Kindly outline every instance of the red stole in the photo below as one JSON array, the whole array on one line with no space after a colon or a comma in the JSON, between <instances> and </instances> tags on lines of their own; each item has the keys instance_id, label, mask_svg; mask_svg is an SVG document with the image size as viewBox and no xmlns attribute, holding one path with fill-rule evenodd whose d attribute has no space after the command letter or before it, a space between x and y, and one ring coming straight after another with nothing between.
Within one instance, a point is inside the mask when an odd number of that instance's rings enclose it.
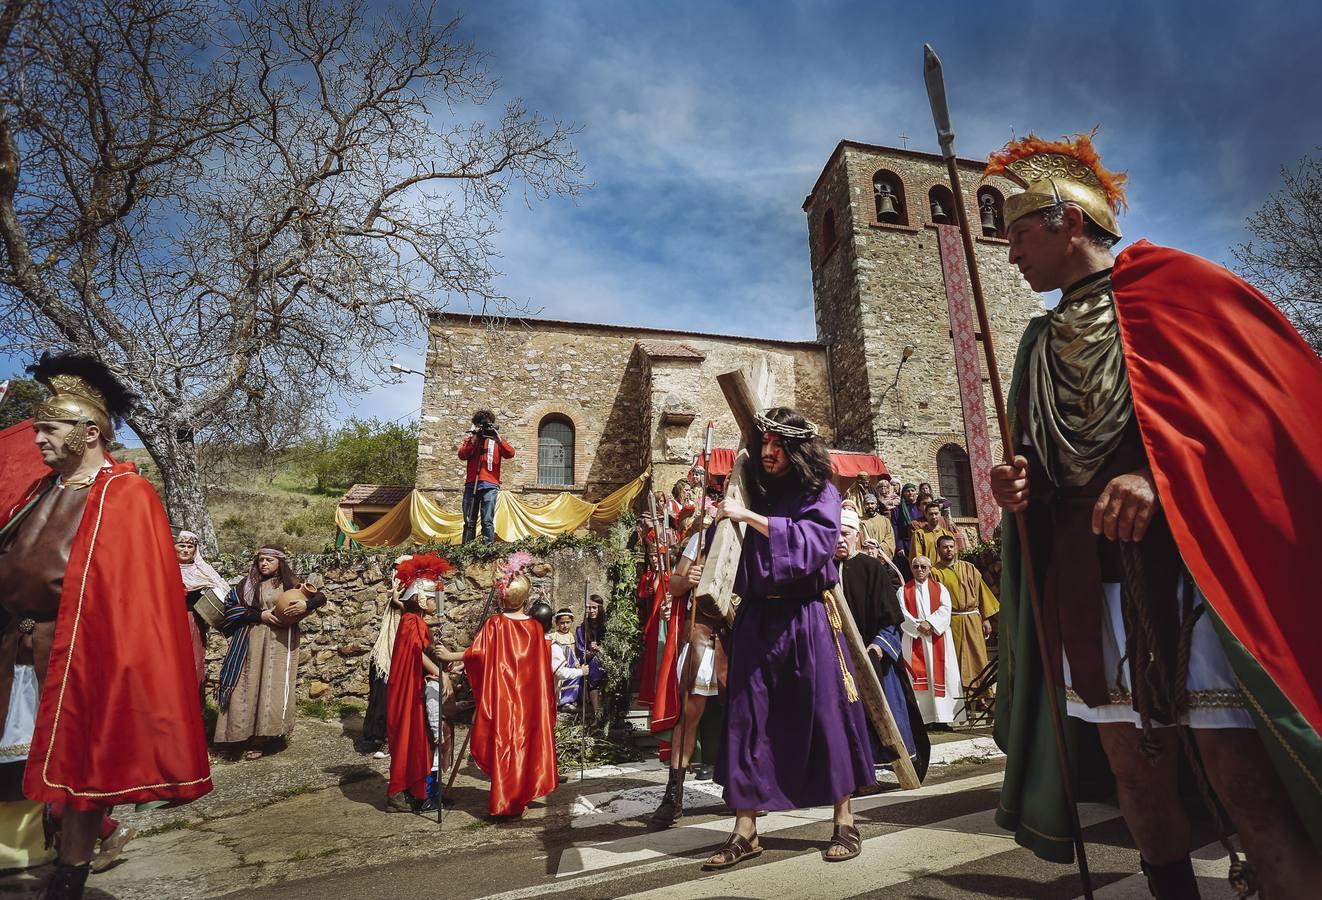
<instances>
[{"instance_id":1,"label":"red stole","mask_svg":"<svg viewBox=\"0 0 1322 900\"><path fill-rule=\"evenodd\" d=\"M392 652L387 695L387 734L391 755L390 776L387 794L394 794L406 790L419 801L426 798L426 779L431 770L433 751L425 707L425 673L422 663L422 652L433 643L430 632L421 614L410 611L402 614Z\"/></svg>"},{"instance_id":2,"label":"red stole","mask_svg":"<svg viewBox=\"0 0 1322 900\"><path fill-rule=\"evenodd\" d=\"M531 619L514 619L502 614L490 617L463 658L477 704L472 728L471 751L476 764L491 777L490 811L493 816L520 816L530 801L553 791L558 784L554 732L556 705L550 646L538 621Z\"/></svg>"},{"instance_id":3,"label":"red stole","mask_svg":"<svg viewBox=\"0 0 1322 900\"><path fill-rule=\"evenodd\" d=\"M65 803L72 810L91 810L119 804L163 801L174 806L196 799L212 790L185 594L165 512L156 492L130 462L102 469L89 491L87 505L71 547L50 657L24 780L24 795L39 803ZM18 510L5 510L0 527ZM34 495L40 481L23 496Z\"/></svg>"},{"instance_id":4,"label":"red stole","mask_svg":"<svg viewBox=\"0 0 1322 900\"><path fill-rule=\"evenodd\" d=\"M932 634L933 658L931 666L932 672L929 677L929 666L926 658L924 641L920 634L911 641L911 660L905 661L911 675L913 690L918 691L931 690L936 697L946 697L945 660L945 634ZM905 606L910 615L917 620L918 614L916 582L911 580L904 587ZM939 611L941 586L934 579L928 578L929 614Z\"/></svg>"}]
</instances>

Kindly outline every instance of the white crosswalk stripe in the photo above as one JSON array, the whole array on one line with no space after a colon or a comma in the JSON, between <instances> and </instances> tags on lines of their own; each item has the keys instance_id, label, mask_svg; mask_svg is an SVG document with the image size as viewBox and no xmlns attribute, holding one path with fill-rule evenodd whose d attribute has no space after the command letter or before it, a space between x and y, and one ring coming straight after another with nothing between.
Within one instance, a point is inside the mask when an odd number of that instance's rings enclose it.
<instances>
[{"instance_id":1,"label":"white crosswalk stripe","mask_svg":"<svg viewBox=\"0 0 1322 900\"><path fill-rule=\"evenodd\" d=\"M1012 836L995 825L991 809L918 827L908 828L865 840L863 854L856 862L828 863L816 851L775 862L745 866L684 883L628 895L629 900L698 900L711 897L738 898L850 897L878 890L1017 848ZM1118 809L1097 804L1080 804L1081 823L1085 828L1119 817Z\"/></svg>"},{"instance_id":2,"label":"white crosswalk stripe","mask_svg":"<svg viewBox=\"0 0 1322 900\"><path fill-rule=\"evenodd\" d=\"M1201 895L1207 898L1230 897L1232 893L1226 879L1229 869L1229 857L1219 842L1212 842L1192 853L1193 867ZM1094 900L1150 900L1151 895L1148 889L1145 876L1140 872L1094 891Z\"/></svg>"},{"instance_id":3,"label":"white crosswalk stripe","mask_svg":"<svg viewBox=\"0 0 1322 900\"><path fill-rule=\"evenodd\" d=\"M580 848L568 848L562 854L556 873L559 878L691 852L706 847L713 847L722 843L733 827L733 817L688 824L662 831L639 835ZM999 784L1003 778L999 772L928 785L913 791L898 791L854 800L854 811L858 813L921 799L981 789ZM816 822L829 822L832 814L830 806L769 814L758 820L759 834L767 834Z\"/></svg>"}]
</instances>

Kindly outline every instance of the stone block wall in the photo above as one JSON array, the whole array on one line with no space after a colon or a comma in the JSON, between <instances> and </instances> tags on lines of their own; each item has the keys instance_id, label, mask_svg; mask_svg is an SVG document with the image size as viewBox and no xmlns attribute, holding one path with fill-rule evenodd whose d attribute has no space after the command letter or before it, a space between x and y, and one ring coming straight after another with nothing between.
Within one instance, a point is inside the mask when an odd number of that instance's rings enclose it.
<instances>
[{"instance_id":1,"label":"stone block wall","mask_svg":"<svg viewBox=\"0 0 1322 900\"><path fill-rule=\"evenodd\" d=\"M301 622L299 649L299 699L354 699L367 701L369 654L378 634L382 614L390 598L390 578L395 551L388 554L364 555L347 564L330 559L326 565L317 565L317 557L299 558L300 574L317 573L323 576L328 603ZM534 591L543 590L554 609L569 606L581 621L584 581L593 593L610 596L605 558L585 548L565 548L538 559L529 567ZM433 639L455 650L468 646L482 615L500 560L468 563L446 579L446 605L440 617L432 619ZM213 630L209 637L207 651L208 687L213 691L229 640Z\"/></svg>"},{"instance_id":2,"label":"stone block wall","mask_svg":"<svg viewBox=\"0 0 1322 900\"><path fill-rule=\"evenodd\" d=\"M504 462L501 485L530 499L567 490L594 502L651 466L658 486L667 486L684 474L702 445L707 420L715 421L717 446L734 447L738 433L716 379L718 374L766 360L773 379L773 402L795 406L823 426L828 441L833 438L831 399L824 348L813 342L788 342L587 324L532 320L496 325L489 319L446 314L433 318L424 386L417 487L432 493L446 507L457 508L464 481L464 465L455 457L474 410L484 405L496 412L502 434L515 446L517 456ZM537 429L547 414L559 414L572 421L575 432L575 484L545 487L537 485Z\"/></svg>"},{"instance_id":3,"label":"stone block wall","mask_svg":"<svg viewBox=\"0 0 1322 900\"><path fill-rule=\"evenodd\" d=\"M819 340L829 346L842 446L877 452L893 470L908 479L937 483L936 452L945 442L964 446L964 429L937 236L927 201L930 187L948 184L944 162L936 155L842 141L804 205L807 217ZM1027 321L1044 307L1008 260L1008 243L999 237L985 237L977 230L975 248L1003 385L1007 387L1015 351ZM881 169L899 178L907 221L899 225L878 222L873 196L873 177ZM976 192L981 180L981 163L960 161L964 205L975 228L979 219ZM984 393L994 454L997 442L994 408L984 373ZM836 245L825 246L825 218L829 209L835 218ZM1011 182L999 177L989 181L1003 196L1018 191ZM914 347L913 355L901 366L905 345Z\"/></svg>"}]
</instances>

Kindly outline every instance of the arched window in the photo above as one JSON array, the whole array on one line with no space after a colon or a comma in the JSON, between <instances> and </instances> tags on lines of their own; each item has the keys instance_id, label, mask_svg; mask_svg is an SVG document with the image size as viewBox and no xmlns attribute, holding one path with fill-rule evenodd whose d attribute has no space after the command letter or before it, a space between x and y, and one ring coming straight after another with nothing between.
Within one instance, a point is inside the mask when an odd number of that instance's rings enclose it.
<instances>
[{"instance_id":1,"label":"arched window","mask_svg":"<svg viewBox=\"0 0 1322 900\"><path fill-rule=\"evenodd\" d=\"M822 226L822 241L821 252L824 254L830 251L834 246L837 240L837 234L834 208L828 208L823 215Z\"/></svg>"},{"instance_id":2,"label":"arched window","mask_svg":"<svg viewBox=\"0 0 1322 900\"><path fill-rule=\"evenodd\" d=\"M928 192L928 209L929 221L934 224L949 225L958 225L958 217L952 192L947 186L938 184L931 187Z\"/></svg>"},{"instance_id":3,"label":"arched window","mask_svg":"<svg viewBox=\"0 0 1322 900\"><path fill-rule=\"evenodd\" d=\"M1004 237L1004 199L999 190L989 185L982 185L977 192L977 196L979 209L978 214L982 235L990 237Z\"/></svg>"},{"instance_id":4,"label":"arched window","mask_svg":"<svg viewBox=\"0 0 1322 900\"><path fill-rule=\"evenodd\" d=\"M955 444L946 444L939 449L937 456L940 495L951 502L951 517L964 518L977 516L968 456L963 448Z\"/></svg>"},{"instance_id":5,"label":"arched window","mask_svg":"<svg viewBox=\"0 0 1322 900\"><path fill-rule=\"evenodd\" d=\"M873 177L874 201L877 221L882 223L907 225L909 221L903 183L899 176L887 170L878 170Z\"/></svg>"},{"instance_id":6,"label":"arched window","mask_svg":"<svg viewBox=\"0 0 1322 900\"><path fill-rule=\"evenodd\" d=\"M549 415L542 420L538 429L538 465L537 484L547 486L572 486L574 482L574 451L575 435L573 423L562 415Z\"/></svg>"}]
</instances>

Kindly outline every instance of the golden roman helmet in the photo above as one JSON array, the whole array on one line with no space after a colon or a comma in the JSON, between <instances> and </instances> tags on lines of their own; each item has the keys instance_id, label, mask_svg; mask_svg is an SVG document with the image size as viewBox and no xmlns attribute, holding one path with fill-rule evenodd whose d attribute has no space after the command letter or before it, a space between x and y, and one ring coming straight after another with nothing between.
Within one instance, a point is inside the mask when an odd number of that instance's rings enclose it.
<instances>
[{"instance_id":1,"label":"golden roman helmet","mask_svg":"<svg viewBox=\"0 0 1322 900\"><path fill-rule=\"evenodd\" d=\"M64 374L50 377L44 384L52 393L48 399L34 407L34 420L39 421L55 421L96 424L108 440L113 433L105 395L90 383L76 375Z\"/></svg>"},{"instance_id":2,"label":"golden roman helmet","mask_svg":"<svg viewBox=\"0 0 1322 900\"><path fill-rule=\"evenodd\" d=\"M1116 217L1122 207L1127 208L1123 186L1128 177L1123 173L1113 173L1103 168L1091 139L1096 131L1053 142L1046 141L1031 133L1024 139L1011 142L990 156L983 178L1000 174L1023 186L1024 192L1007 197L1003 206L1006 230L1019 218L1063 202L1075 203L1099 227L1117 239L1121 236Z\"/></svg>"}]
</instances>

